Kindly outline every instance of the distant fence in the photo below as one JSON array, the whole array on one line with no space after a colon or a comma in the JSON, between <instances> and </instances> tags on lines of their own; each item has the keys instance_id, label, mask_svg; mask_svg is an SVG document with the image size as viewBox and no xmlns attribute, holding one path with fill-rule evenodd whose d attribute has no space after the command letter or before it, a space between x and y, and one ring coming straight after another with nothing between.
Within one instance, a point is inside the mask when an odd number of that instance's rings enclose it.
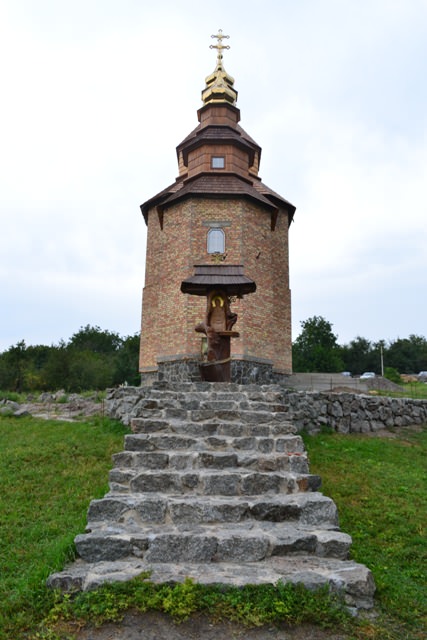
<instances>
[{"instance_id":1,"label":"distant fence","mask_svg":"<svg viewBox=\"0 0 427 640\"><path fill-rule=\"evenodd\" d=\"M406 389L380 376L374 378L364 379L357 377L346 376L341 374L315 373L294 373L286 379L286 387L303 391L338 391L342 392L346 391L354 393L368 393L374 391L382 391L391 392L408 396Z\"/></svg>"}]
</instances>

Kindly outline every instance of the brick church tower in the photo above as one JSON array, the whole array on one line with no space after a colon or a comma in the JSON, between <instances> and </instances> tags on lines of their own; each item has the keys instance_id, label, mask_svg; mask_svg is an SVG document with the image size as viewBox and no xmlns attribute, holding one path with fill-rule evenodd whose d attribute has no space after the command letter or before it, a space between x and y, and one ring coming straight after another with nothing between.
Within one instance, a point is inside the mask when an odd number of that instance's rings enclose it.
<instances>
[{"instance_id":1,"label":"brick church tower","mask_svg":"<svg viewBox=\"0 0 427 640\"><path fill-rule=\"evenodd\" d=\"M179 173L174 183L140 206L147 226L146 276L143 294L140 361L142 383L158 378L172 381L198 379L198 364L202 358L203 337L194 330L206 314L206 298L181 292L181 284L195 274L201 265L216 265L215 273L232 273L235 268L256 283L256 292L236 298L230 298L232 311L238 315L236 326L239 336L231 341L231 380L237 382L270 383L292 372L291 345L291 298L289 284L288 232L296 207L264 184L258 175L262 148L239 126L240 112L236 106L237 96L233 79L223 67L224 36L220 30L216 36L217 62L214 72L207 77L202 96L203 104L197 113L199 125L176 147Z\"/></svg>"}]
</instances>

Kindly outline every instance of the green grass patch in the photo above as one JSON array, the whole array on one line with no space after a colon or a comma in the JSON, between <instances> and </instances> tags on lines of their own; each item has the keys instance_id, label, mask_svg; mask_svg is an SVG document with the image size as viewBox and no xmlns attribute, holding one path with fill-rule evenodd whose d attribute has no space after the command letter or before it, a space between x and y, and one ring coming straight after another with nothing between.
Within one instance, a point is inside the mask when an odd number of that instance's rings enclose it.
<instances>
[{"instance_id":1,"label":"green grass patch","mask_svg":"<svg viewBox=\"0 0 427 640\"><path fill-rule=\"evenodd\" d=\"M397 383L402 387L402 391L394 391L379 389L375 391L377 395L392 397L399 397L415 399L427 400L427 384L423 382L417 382L401 383Z\"/></svg>"},{"instance_id":2,"label":"green grass patch","mask_svg":"<svg viewBox=\"0 0 427 640\"><path fill-rule=\"evenodd\" d=\"M126 431L120 423L98 419L76 423L26 418L17 419L2 417L0 424L0 639L18 638L21 632L46 614L53 596L45 587L45 580L51 572L61 569L66 561L73 557L75 535L85 530L87 505L92 498L102 497L107 489L108 472L111 467L111 454L123 449L123 436Z\"/></svg>"},{"instance_id":3,"label":"green grass patch","mask_svg":"<svg viewBox=\"0 0 427 640\"><path fill-rule=\"evenodd\" d=\"M25 399L25 395L17 392L7 391L0 390L0 401L4 400L7 401L7 400L20 403L24 401Z\"/></svg>"},{"instance_id":4,"label":"green grass patch","mask_svg":"<svg viewBox=\"0 0 427 640\"><path fill-rule=\"evenodd\" d=\"M206 586L198 584L189 579L175 585L167 584L158 585L150 582L149 575L144 575L125 583L106 584L95 591L70 596L57 594L57 599L40 628L39 637L47 637L60 627L63 632L67 624L69 629L77 624L90 622L94 627L106 622L120 622L128 610L141 612L160 611L169 614L177 624L184 621L197 612L209 616L214 622L231 621L247 626L256 626L276 624L282 622L289 624L314 623L322 628L343 627L352 619L340 600L325 588L310 592L301 585L285 584L237 587Z\"/></svg>"},{"instance_id":5,"label":"green grass patch","mask_svg":"<svg viewBox=\"0 0 427 640\"><path fill-rule=\"evenodd\" d=\"M321 475L323 483L322 491L334 500L338 508L341 529L353 537L352 556L355 560L367 565L373 572L377 588L377 603L383 616L393 628L402 627L395 638L425 637L427 610L427 540L426 535L427 513L427 429L419 433L403 430L394 438L369 437L358 435L323 434L304 437L310 458L310 471Z\"/></svg>"},{"instance_id":6,"label":"green grass patch","mask_svg":"<svg viewBox=\"0 0 427 640\"><path fill-rule=\"evenodd\" d=\"M311 471L322 476L324 493L334 499L338 506L341 528L353 536L352 556L372 569L377 585L377 607L381 615L375 621L351 620L339 601L323 590L313 593L299 587L283 585L223 589L198 585L189 580L180 585L154 585L144 576L124 584L106 585L95 592L66 596L48 590L44 584L49 574L60 569L74 554L73 538L85 529L88 503L106 493L112 453L123 450L123 436L127 430L119 423L99 418L76 423L18 418L0 418L0 513L1 525L0 548L0 640L72 638L74 630L85 621L95 625L108 621L119 621L129 608L141 611L156 610L168 613L179 622L197 612L207 613L214 620L232 620L247 625L312 623L341 630L347 639L412 640L424 638L427 632L426 621L426 464L427 432L413 433L405 430L393 439L323 433L305 438L311 462Z\"/></svg>"}]
</instances>

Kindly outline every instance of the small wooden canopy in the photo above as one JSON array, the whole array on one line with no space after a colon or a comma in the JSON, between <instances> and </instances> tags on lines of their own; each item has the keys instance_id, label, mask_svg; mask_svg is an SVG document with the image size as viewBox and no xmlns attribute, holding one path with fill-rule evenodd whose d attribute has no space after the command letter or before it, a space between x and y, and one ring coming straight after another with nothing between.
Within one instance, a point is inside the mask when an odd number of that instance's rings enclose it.
<instances>
[{"instance_id":1,"label":"small wooden canopy","mask_svg":"<svg viewBox=\"0 0 427 640\"><path fill-rule=\"evenodd\" d=\"M226 292L227 296L242 296L256 291L256 283L252 280L244 275L243 270L243 265L208 264L210 265L195 265L195 274L181 283L181 292L193 295L206 296L212 289L220 289Z\"/></svg>"}]
</instances>

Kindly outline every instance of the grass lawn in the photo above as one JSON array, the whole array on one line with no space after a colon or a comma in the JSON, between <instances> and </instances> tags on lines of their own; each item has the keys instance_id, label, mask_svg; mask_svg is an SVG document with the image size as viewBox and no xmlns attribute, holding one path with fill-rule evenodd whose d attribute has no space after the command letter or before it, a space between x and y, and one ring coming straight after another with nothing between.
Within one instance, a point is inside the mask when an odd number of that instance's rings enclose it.
<instances>
[{"instance_id":1,"label":"grass lawn","mask_svg":"<svg viewBox=\"0 0 427 640\"><path fill-rule=\"evenodd\" d=\"M223 594L206 591L189 584L175 591L154 591L138 582L104 590L97 601L96 593L80 598L78 604L69 601L59 602L45 586L46 576L62 567L72 557L74 536L84 531L88 504L91 499L103 496L107 489L108 472L111 467L111 454L122 450L125 427L104 418L75 423L26 418L18 419L2 417L0 423L0 640L67 637L39 627L41 621L63 615L81 617L84 610L92 617L96 608L105 619L105 602L117 620L118 608L113 603L120 600L120 607L134 606L159 608L181 616L201 607L210 614L219 606L233 617L245 621L241 611L247 612L246 622L274 622L286 613L288 619L301 620L302 612L290 617L297 604L294 593L252 589L232 594L226 603ZM427 430L417 433L406 430L389 439L354 435L323 434L305 437L311 463L311 471L322 476L324 493L336 501L340 515L341 529L353 536L353 558L371 567L376 581L378 618L370 621L346 621L333 613L325 613L325 603L307 596L306 609L316 619L330 624L343 625L349 638L374 638L378 640L412 640L426 638L427 577L426 572L426 532L427 496L426 473ZM266 612L273 601L275 608ZM300 593L297 601L305 600Z\"/></svg>"},{"instance_id":2,"label":"grass lawn","mask_svg":"<svg viewBox=\"0 0 427 640\"><path fill-rule=\"evenodd\" d=\"M321 475L323 483L322 491L336 502L340 518L340 528L353 537L352 557L359 562L366 564L372 570L377 587L376 602L383 617L396 631L395 638L424 638L427 634L427 437L427 430L425 426L422 431L417 433L408 429L396 430L394 438L368 437L359 435L324 434L304 437L310 458L310 471Z\"/></svg>"},{"instance_id":3,"label":"grass lawn","mask_svg":"<svg viewBox=\"0 0 427 640\"><path fill-rule=\"evenodd\" d=\"M0 422L0 640L18 638L20 632L43 616L50 606L51 596L45 586L45 580L51 572L61 569L66 561L72 557L74 537L85 529L87 508L92 498L102 497L108 488L108 472L111 467L111 455L123 449L123 434L127 431L121 424L106 420L75 423L29 418L16 419L3 417Z\"/></svg>"},{"instance_id":4,"label":"grass lawn","mask_svg":"<svg viewBox=\"0 0 427 640\"><path fill-rule=\"evenodd\" d=\"M402 383L398 383L402 388L401 392L392 391L388 390L378 391L378 395L382 395L392 397L403 397L415 399L427 400L427 383L417 381L417 382Z\"/></svg>"}]
</instances>

